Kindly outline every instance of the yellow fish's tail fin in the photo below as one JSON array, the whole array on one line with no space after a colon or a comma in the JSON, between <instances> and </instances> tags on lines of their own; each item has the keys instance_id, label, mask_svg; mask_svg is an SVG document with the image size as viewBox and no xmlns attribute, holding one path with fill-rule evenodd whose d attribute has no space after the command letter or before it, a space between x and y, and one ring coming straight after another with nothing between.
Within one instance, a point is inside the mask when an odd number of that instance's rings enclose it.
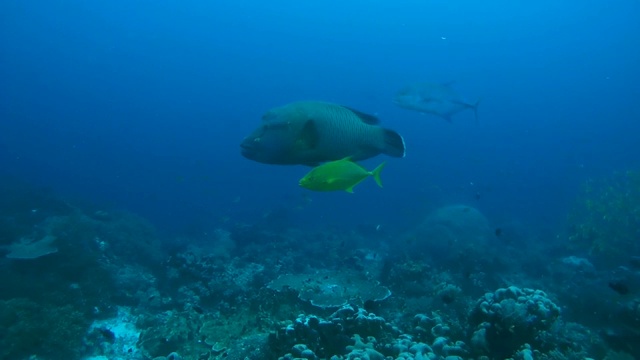
<instances>
[{"instance_id":1,"label":"yellow fish's tail fin","mask_svg":"<svg viewBox=\"0 0 640 360\"><path fill-rule=\"evenodd\" d=\"M386 164L386 162L383 162L372 171L371 174L373 176L375 181L379 187L383 187L382 182L380 176L380 174L382 170Z\"/></svg>"}]
</instances>

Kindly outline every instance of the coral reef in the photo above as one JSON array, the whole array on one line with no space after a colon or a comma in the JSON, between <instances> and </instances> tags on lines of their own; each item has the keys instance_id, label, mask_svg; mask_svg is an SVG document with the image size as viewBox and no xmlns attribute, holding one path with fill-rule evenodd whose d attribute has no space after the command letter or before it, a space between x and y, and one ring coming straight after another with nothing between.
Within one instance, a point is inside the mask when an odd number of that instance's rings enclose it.
<instances>
[{"instance_id":1,"label":"coral reef","mask_svg":"<svg viewBox=\"0 0 640 360\"><path fill-rule=\"evenodd\" d=\"M472 339L472 344L476 350L480 350L481 354L492 354L499 357L505 357L510 355L524 344L538 345L539 341L539 334L551 328L560 315L560 309L555 303L551 301L543 291L511 286L512 287L499 289L492 293L488 293L477 301L470 315L470 325L475 327Z\"/></svg>"},{"instance_id":2,"label":"coral reef","mask_svg":"<svg viewBox=\"0 0 640 360\"><path fill-rule=\"evenodd\" d=\"M617 173L607 178L587 181L568 219L570 229L568 238L569 244L573 248L594 256L597 261L607 266L616 266L622 258L626 258L631 254L640 254L640 244L637 240L640 235L640 171L628 171L621 173Z\"/></svg>"},{"instance_id":3,"label":"coral reef","mask_svg":"<svg viewBox=\"0 0 640 360\"><path fill-rule=\"evenodd\" d=\"M284 289L291 289L297 292L299 299L310 302L313 305L322 308L336 308L347 304L354 301L363 304L367 302L375 302L384 300L391 296L391 291L374 280L367 278L361 272L345 271L325 271L319 270L312 273L296 274L289 274L281 275L276 279L270 282L267 286L276 291L281 291Z\"/></svg>"},{"instance_id":4,"label":"coral reef","mask_svg":"<svg viewBox=\"0 0 640 360\"><path fill-rule=\"evenodd\" d=\"M304 344L306 350L312 351L314 355L325 358L338 354L342 354L355 339L356 349L360 349L360 337L371 339L376 337L381 339L391 337L400 331L380 317L368 312L364 309L348 305L342 307L325 319L315 316L300 315L294 322L283 327L270 335L270 345L275 353L281 353L292 349L299 344ZM293 353L299 352L299 347Z\"/></svg>"},{"instance_id":5,"label":"coral reef","mask_svg":"<svg viewBox=\"0 0 640 360\"><path fill-rule=\"evenodd\" d=\"M85 345L90 355L95 355L95 357L86 360L96 360L100 357L106 357L103 359L137 359L143 357L136 345L138 341L141 331L135 326L136 318L131 312L128 307L118 307L116 316L112 318L95 320L91 325L87 335L84 340Z\"/></svg>"},{"instance_id":6,"label":"coral reef","mask_svg":"<svg viewBox=\"0 0 640 360\"><path fill-rule=\"evenodd\" d=\"M151 224L132 214L101 209L83 210L47 196L30 197L44 203L29 207L7 194L11 204L0 204L0 243L2 276L0 280L0 357L10 359L91 360L266 359L370 359L377 360L542 359L631 358L640 356L638 325L640 301L634 290L640 286L640 260L612 268L603 267L585 253L542 253L541 247L529 246L526 252L498 252L489 245L488 220L475 208L458 205L445 207L432 213L407 237L399 239L382 233L329 230L310 231L285 226L231 225L229 229L214 228L194 239L183 237L171 241L167 253ZM12 219L11 211L23 211Z\"/></svg>"},{"instance_id":7,"label":"coral reef","mask_svg":"<svg viewBox=\"0 0 640 360\"><path fill-rule=\"evenodd\" d=\"M14 299L0 301L0 354L1 359L25 359L31 356L36 355L52 359L76 358L81 354L83 347L82 340L88 329L90 324L87 316L70 305L52 304L46 304L22 298L12 298Z\"/></svg>"},{"instance_id":8,"label":"coral reef","mask_svg":"<svg viewBox=\"0 0 640 360\"><path fill-rule=\"evenodd\" d=\"M298 358L315 359L320 358L343 359L451 359L469 355L469 349L463 341L453 341L446 334L446 324L433 322L432 333L435 335L429 345L419 340L419 328L414 335L404 333L396 326L382 318L363 309L345 305L326 319L313 316L300 315L293 323L282 328L270 336L270 346L276 354L286 352L279 359L291 359ZM417 322L423 324L427 322L442 320L437 318L429 319L423 315L416 315Z\"/></svg>"}]
</instances>

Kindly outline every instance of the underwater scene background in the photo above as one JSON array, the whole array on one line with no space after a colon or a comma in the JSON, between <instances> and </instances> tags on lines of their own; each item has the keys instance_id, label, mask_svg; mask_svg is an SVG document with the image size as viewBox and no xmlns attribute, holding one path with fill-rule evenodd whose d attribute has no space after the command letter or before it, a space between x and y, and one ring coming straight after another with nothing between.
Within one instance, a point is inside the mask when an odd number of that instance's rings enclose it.
<instances>
[{"instance_id":1,"label":"underwater scene background","mask_svg":"<svg viewBox=\"0 0 640 360\"><path fill-rule=\"evenodd\" d=\"M7 0L0 5L0 359L582 359L640 359L640 2L636 1L361 1L81 1ZM297 183L316 165L268 165L242 156L240 144L278 107L305 99L343 105L360 118L401 134L407 151L402 159L381 154L357 162L369 172L385 161L380 187L367 178L351 192L314 192ZM421 101L478 110L446 115L399 106L397 95L404 87L426 83L442 91L422 95ZM293 142L310 144L305 136Z\"/></svg>"}]
</instances>

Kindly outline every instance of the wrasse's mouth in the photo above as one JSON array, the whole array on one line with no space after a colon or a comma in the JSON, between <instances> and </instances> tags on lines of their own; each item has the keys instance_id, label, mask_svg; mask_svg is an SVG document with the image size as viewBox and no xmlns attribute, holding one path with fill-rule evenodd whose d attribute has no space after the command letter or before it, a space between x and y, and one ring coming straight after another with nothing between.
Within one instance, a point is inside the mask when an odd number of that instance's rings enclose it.
<instances>
[{"instance_id":1,"label":"wrasse's mouth","mask_svg":"<svg viewBox=\"0 0 640 360\"><path fill-rule=\"evenodd\" d=\"M241 151L240 151L242 156L247 157L245 158L253 159L255 156L256 151L255 150L251 145L250 143L241 143L240 145Z\"/></svg>"},{"instance_id":2,"label":"wrasse's mouth","mask_svg":"<svg viewBox=\"0 0 640 360\"><path fill-rule=\"evenodd\" d=\"M240 144L241 150L243 153L247 152L251 152L255 151L255 147L253 142L251 141L244 141Z\"/></svg>"}]
</instances>

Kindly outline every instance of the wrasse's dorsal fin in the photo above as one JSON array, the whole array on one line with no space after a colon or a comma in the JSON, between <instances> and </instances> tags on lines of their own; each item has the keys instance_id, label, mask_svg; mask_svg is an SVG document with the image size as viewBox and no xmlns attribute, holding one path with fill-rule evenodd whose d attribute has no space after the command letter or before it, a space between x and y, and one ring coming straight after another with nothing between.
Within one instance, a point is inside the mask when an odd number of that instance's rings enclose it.
<instances>
[{"instance_id":1,"label":"wrasse's dorsal fin","mask_svg":"<svg viewBox=\"0 0 640 360\"><path fill-rule=\"evenodd\" d=\"M352 112L365 123L371 125L377 125L381 122L379 120L376 116L361 112L362 111L360 111L346 106L342 106L346 109L347 109Z\"/></svg>"}]
</instances>

